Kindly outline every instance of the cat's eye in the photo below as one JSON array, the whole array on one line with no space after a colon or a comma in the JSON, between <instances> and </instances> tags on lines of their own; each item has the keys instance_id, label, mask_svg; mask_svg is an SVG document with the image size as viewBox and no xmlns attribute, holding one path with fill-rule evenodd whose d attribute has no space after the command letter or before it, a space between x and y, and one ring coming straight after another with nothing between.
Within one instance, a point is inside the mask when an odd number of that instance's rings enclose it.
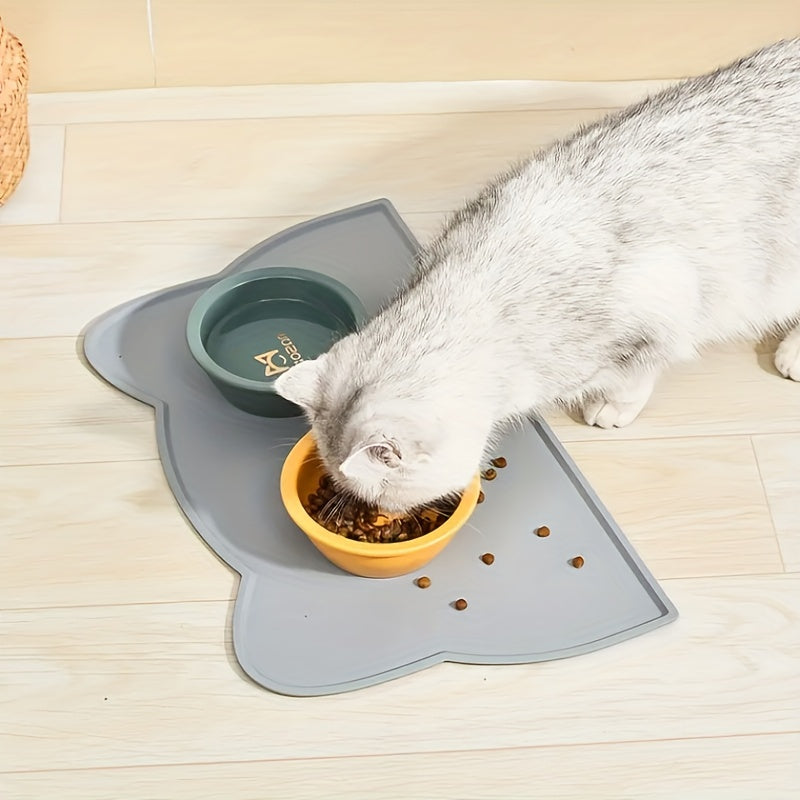
<instances>
[{"instance_id":1,"label":"cat's eye","mask_svg":"<svg viewBox=\"0 0 800 800\"><path fill-rule=\"evenodd\" d=\"M375 458L389 466L392 455L392 451L386 446L383 445L370 448Z\"/></svg>"},{"instance_id":2,"label":"cat's eye","mask_svg":"<svg viewBox=\"0 0 800 800\"><path fill-rule=\"evenodd\" d=\"M374 459L389 467L394 468L400 466L401 457L397 448L390 443L385 444L377 444L370 447L370 453Z\"/></svg>"}]
</instances>

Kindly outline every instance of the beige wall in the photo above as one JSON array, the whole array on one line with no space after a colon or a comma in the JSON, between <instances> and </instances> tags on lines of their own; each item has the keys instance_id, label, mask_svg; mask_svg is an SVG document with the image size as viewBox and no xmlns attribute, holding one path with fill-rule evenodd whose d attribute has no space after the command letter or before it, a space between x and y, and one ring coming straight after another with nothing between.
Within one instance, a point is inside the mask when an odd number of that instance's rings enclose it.
<instances>
[{"instance_id":1,"label":"beige wall","mask_svg":"<svg viewBox=\"0 0 800 800\"><path fill-rule=\"evenodd\" d=\"M29 54L32 91L50 91L161 86L438 80L529 79L606 80L679 77L704 71L777 38L800 34L800 0L465 0L151 0L154 48L149 41L147 0L0 0L0 11L7 26L21 37Z\"/></svg>"}]
</instances>

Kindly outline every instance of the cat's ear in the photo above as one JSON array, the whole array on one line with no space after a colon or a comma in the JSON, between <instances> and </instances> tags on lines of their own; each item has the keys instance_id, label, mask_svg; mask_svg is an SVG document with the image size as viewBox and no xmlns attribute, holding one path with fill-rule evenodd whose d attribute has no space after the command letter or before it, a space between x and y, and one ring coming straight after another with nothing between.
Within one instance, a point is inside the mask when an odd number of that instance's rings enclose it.
<instances>
[{"instance_id":1,"label":"cat's ear","mask_svg":"<svg viewBox=\"0 0 800 800\"><path fill-rule=\"evenodd\" d=\"M307 411L312 411L317 407L320 391L321 368L324 361L325 354L313 360L302 361L277 378L274 385L277 393Z\"/></svg>"},{"instance_id":2,"label":"cat's ear","mask_svg":"<svg viewBox=\"0 0 800 800\"><path fill-rule=\"evenodd\" d=\"M382 479L401 466L403 458L402 453L397 443L389 440L379 440L374 442L357 446L340 465L339 469L345 477L367 484L372 484Z\"/></svg>"}]
</instances>

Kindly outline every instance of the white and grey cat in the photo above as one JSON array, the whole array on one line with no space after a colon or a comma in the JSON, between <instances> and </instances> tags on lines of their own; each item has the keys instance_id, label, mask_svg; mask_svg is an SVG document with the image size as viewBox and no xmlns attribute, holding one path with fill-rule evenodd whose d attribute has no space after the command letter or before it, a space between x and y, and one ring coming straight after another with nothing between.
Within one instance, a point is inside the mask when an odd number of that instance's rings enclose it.
<instances>
[{"instance_id":1,"label":"white and grey cat","mask_svg":"<svg viewBox=\"0 0 800 800\"><path fill-rule=\"evenodd\" d=\"M783 376L800 381L800 38L775 44L708 75L687 80L550 145L495 180L447 222L434 241L420 253L417 270L405 288L359 332L343 339L321 358L295 366L276 381L277 391L307 411L323 459L339 486L387 509L403 511L464 488L478 469L493 435L506 421L559 404L581 405L586 422L604 428L632 423L649 399L658 375L670 364L694 358L705 345L738 337L757 337L779 327L786 333L774 361Z\"/></svg>"}]
</instances>

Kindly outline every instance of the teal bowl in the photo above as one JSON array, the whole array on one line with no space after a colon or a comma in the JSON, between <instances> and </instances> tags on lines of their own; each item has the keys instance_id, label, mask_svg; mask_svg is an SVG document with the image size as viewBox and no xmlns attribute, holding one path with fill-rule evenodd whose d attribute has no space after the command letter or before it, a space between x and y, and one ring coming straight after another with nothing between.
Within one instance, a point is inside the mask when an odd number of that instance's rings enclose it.
<instances>
[{"instance_id":1,"label":"teal bowl","mask_svg":"<svg viewBox=\"0 0 800 800\"><path fill-rule=\"evenodd\" d=\"M365 318L365 311L358 297L342 283L325 275L304 269L285 267L267 267L237 273L221 280L199 297L189 314L186 330L188 344L193 357L220 392L231 404L251 414L269 417L299 416L302 412L299 407L278 395L274 387L276 378L301 361L314 359L329 349L335 341L356 330Z\"/></svg>"}]
</instances>

